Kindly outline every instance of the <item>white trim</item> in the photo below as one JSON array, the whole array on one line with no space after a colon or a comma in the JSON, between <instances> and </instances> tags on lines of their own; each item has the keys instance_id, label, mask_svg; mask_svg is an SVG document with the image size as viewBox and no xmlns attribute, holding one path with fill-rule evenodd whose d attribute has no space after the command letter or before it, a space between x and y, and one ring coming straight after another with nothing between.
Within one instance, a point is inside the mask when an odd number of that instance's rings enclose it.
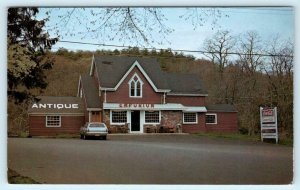
<instances>
[{"instance_id":1,"label":"white trim","mask_svg":"<svg viewBox=\"0 0 300 190\"><path fill-rule=\"evenodd\" d=\"M83 90L84 89L80 88L80 98L83 98Z\"/></svg>"},{"instance_id":2,"label":"white trim","mask_svg":"<svg viewBox=\"0 0 300 190\"><path fill-rule=\"evenodd\" d=\"M77 97L80 97L80 91L79 93L80 89L80 85L81 87L82 90L82 85L79 84L81 84L81 74L79 78L78 84Z\"/></svg>"},{"instance_id":3,"label":"white trim","mask_svg":"<svg viewBox=\"0 0 300 190\"><path fill-rule=\"evenodd\" d=\"M129 104L133 106L130 107L120 107L120 103L103 103L103 109L107 109L126 110L171 110L175 111L192 112L207 112L207 111L206 107L202 106L185 106L181 104L174 103L158 104L153 104L153 107L144 107L134 106L136 104Z\"/></svg>"},{"instance_id":4,"label":"white trim","mask_svg":"<svg viewBox=\"0 0 300 190\"><path fill-rule=\"evenodd\" d=\"M86 97L85 94L83 84L81 79L81 75L80 77L80 81L83 94L82 98L84 101L85 105L87 105Z\"/></svg>"},{"instance_id":5,"label":"white trim","mask_svg":"<svg viewBox=\"0 0 300 190\"><path fill-rule=\"evenodd\" d=\"M91 111L88 111L89 118L89 122L91 122Z\"/></svg>"},{"instance_id":6,"label":"white trim","mask_svg":"<svg viewBox=\"0 0 300 190\"><path fill-rule=\"evenodd\" d=\"M207 112L206 108L203 106L203 107L189 106L185 106L184 110L182 111L185 112Z\"/></svg>"},{"instance_id":7,"label":"white trim","mask_svg":"<svg viewBox=\"0 0 300 190\"><path fill-rule=\"evenodd\" d=\"M184 124L198 124L198 113L196 112L183 112L182 116L183 114L183 121L182 119L183 123ZM184 121L185 115L186 114L191 114L192 113L196 114L196 121L194 122L186 122Z\"/></svg>"},{"instance_id":8,"label":"white trim","mask_svg":"<svg viewBox=\"0 0 300 190\"><path fill-rule=\"evenodd\" d=\"M58 115L63 116L84 116L84 113L30 113L27 115L32 116L54 116Z\"/></svg>"},{"instance_id":9,"label":"white trim","mask_svg":"<svg viewBox=\"0 0 300 190\"><path fill-rule=\"evenodd\" d=\"M61 127L61 116L59 115L46 115L45 119L46 123L46 127L53 128L57 128ZM48 125L48 116L55 116L59 117L59 125L58 126L54 126Z\"/></svg>"},{"instance_id":10,"label":"white trim","mask_svg":"<svg viewBox=\"0 0 300 190\"><path fill-rule=\"evenodd\" d=\"M143 133L144 131L145 117L145 111L140 111L140 127L139 125L140 129L139 131L133 131L133 133Z\"/></svg>"},{"instance_id":11,"label":"white trim","mask_svg":"<svg viewBox=\"0 0 300 190\"><path fill-rule=\"evenodd\" d=\"M206 117L205 120L205 124L209 124L207 125L211 124L214 125L218 124L217 119L217 114L215 113L207 113L206 115L205 113L205 117L207 115L214 115L215 117L215 123L207 123L206 121Z\"/></svg>"},{"instance_id":12,"label":"white trim","mask_svg":"<svg viewBox=\"0 0 300 190\"><path fill-rule=\"evenodd\" d=\"M95 68L94 63L94 61L95 57L93 53L92 61L90 69L90 73L89 73L91 77L93 74L93 72Z\"/></svg>"},{"instance_id":13,"label":"white trim","mask_svg":"<svg viewBox=\"0 0 300 190\"><path fill-rule=\"evenodd\" d=\"M130 68L125 74L114 88L109 88L101 87L101 90L114 91L116 91L118 88L123 82L130 73L135 67L136 65L138 68L144 76L146 79L150 84L156 93L157 92L169 92L172 90L166 89L157 89L157 88L154 84L150 78L138 62L137 59L132 65Z\"/></svg>"},{"instance_id":14,"label":"white trim","mask_svg":"<svg viewBox=\"0 0 300 190\"><path fill-rule=\"evenodd\" d=\"M143 84L144 84L143 82L137 73L135 73L131 78L128 83L129 87L129 97L132 98L142 98L143 96ZM140 96L136 96L137 92L137 83L140 83ZM131 83L134 82L134 96L131 96ZM135 76L136 77L139 79L136 81L134 81Z\"/></svg>"},{"instance_id":15,"label":"white trim","mask_svg":"<svg viewBox=\"0 0 300 190\"><path fill-rule=\"evenodd\" d=\"M116 89L112 88L100 87L100 90L103 91L116 91Z\"/></svg>"}]
</instances>

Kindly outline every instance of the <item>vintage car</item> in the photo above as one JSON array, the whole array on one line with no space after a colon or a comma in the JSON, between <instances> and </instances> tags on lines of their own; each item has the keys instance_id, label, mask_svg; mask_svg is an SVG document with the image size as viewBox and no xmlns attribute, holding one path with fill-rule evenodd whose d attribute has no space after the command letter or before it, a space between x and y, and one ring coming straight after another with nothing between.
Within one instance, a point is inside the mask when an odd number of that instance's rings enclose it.
<instances>
[{"instance_id":1,"label":"vintage car","mask_svg":"<svg viewBox=\"0 0 300 190\"><path fill-rule=\"evenodd\" d=\"M86 123L85 126L80 128L80 138L82 139L86 139L88 137L92 137L90 136L96 137L103 138L105 141L108 133L108 129L107 127L104 123L96 122L88 122L90 123Z\"/></svg>"}]
</instances>

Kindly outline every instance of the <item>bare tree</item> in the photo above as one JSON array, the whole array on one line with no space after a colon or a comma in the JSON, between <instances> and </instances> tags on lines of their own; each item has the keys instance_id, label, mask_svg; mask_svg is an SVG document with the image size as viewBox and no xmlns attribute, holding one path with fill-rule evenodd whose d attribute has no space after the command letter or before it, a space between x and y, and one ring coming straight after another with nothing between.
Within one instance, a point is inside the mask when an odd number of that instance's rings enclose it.
<instances>
[{"instance_id":1,"label":"bare tree","mask_svg":"<svg viewBox=\"0 0 300 190\"><path fill-rule=\"evenodd\" d=\"M230 93L231 89L229 88L235 89L234 85L231 85L232 81L231 82L230 77L228 74L225 78L223 75L224 71L225 73L225 68L228 66L231 61L230 59L231 55L230 53L233 49L235 44L235 38L231 35L229 31L218 31L211 39L207 39L204 43L204 48L206 52L204 55L208 57L217 67L217 71L218 75L216 76L214 82L210 85L215 85L215 90L214 95L216 99L215 103L228 103L232 102L229 97L235 93Z\"/></svg>"},{"instance_id":2,"label":"bare tree","mask_svg":"<svg viewBox=\"0 0 300 190\"><path fill-rule=\"evenodd\" d=\"M241 39L240 37L239 49L237 50L239 58L239 62L242 67L244 71L250 75L252 75L257 71L259 70L263 62L262 61L262 44L259 34L255 31L248 31L246 34L242 35Z\"/></svg>"},{"instance_id":3,"label":"bare tree","mask_svg":"<svg viewBox=\"0 0 300 190\"><path fill-rule=\"evenodd\" d=\"M269 43L269 53L272 55L265 63L263 68L268 78L269 87L268 89L270 95L267 100L269 105L277 106L279 111L278 118L279 128L288 135L291 135L293 131L293 60L293 43L289 42L283 42L277 37Z\"/></svg>"},{"instance_id":4,"label":"bare tree","mask_svg":"<svg viewBox=\"0 0 300 190\"><path fill-rule=\"evenodd\" d=\"M65 8L55 9L51 8L41 9L51 18L57 18L58 22L54 24L47 25L49 29L62 37L65 36L70 36L79 35L83 38L88 37L95 39L105 41L119 40L121 44L128 40L135 45L143 46L144 45L151 45L155 43L161 44L167 41L167 36L175 30L172 27L167 25L166 22L168 19L164 12L165 8L151 7L113 7L105 8ZM195 30L198 26L202 26L207 20L212 18L212 26L217 26L217 21L223 14L215 8L187 8L185 14L178 17L187 21L191 20ZM79 31L79 25L84 26L84 30Z\"/></svg>"},{"instance_id":5,"label":"bare tree","mask_svg":"<svg viewBox=\"0 0 300 190\"><path fill-rule=\"evenodd\" d=\"M239 102L239 105L241 110L240 115L240 119L242 124L247 130L249 135L253 135L259 131L259 115L258 110L261 98L261 92L264 88L262 87L263 81L262 80L263 76L261 72L261 68L263 64L262 48L263 48L261 40L259 34L255 31L249 31L244 34L240 36L237 52L238 52L238 56L237 63L241 70L242 74L242 78L240 82L243 87L240 91L240 96L245 98Z\"/></svg>"},{"instance_id":6,"label":"bare tree","mask_svg":"<svg viewBox=\"0 0 300 190\"><path fill-rule=\"evenodd\" d=\"M236 42L235 37L231 36L229 31L219 31L211 38L213 39L209 39L204 42L204 48L207 53L205 53L206 56L210 58L213 62L217 64L219 69L219 73L222 74L224 71L224 69L227 65L229 63L230 55L229 53L232 51Z\"/></svg>"}]
</instances>

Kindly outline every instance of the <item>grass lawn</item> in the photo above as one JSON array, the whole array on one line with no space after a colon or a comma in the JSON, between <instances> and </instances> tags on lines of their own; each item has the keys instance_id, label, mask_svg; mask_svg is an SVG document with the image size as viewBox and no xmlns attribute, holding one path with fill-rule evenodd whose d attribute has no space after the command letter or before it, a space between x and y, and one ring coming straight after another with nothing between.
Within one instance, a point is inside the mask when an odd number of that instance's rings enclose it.
<instances>
[{"instance_id":1,"label":"grass lawn","mask_svg":"<svg viewBox=\"0 0 300 190\"><path fill-rule=\"evenodd\" d=\"M250 135L245 135L237 133L226 133L208 132L200 132L198 133L194 133L194 135L199 136L203 136L213 138L222 138L240 140L261 141L260 136L261 135L248 136ZM293 139L289 138L280 138L279 136L279 140L278 144L290 146L293 146ZM264 142L276 143L275 142L274 140L264 140Z\"/></svg>"}]
</instances>

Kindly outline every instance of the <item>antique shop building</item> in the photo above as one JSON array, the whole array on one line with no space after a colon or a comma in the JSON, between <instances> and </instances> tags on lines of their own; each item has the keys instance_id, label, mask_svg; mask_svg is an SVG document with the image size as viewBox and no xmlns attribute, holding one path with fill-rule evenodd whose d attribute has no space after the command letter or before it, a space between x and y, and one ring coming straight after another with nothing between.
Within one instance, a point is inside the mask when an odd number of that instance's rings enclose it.
<instances>
[{"instance_id":1,"label":"antique shop building","mask_svg":"<svg viewBox=\"0 0 300 190\"><path fill-rule=\"evenodd\" d=\"M159 64L156 59L148 58L125 57L119 56L102 56L98 57L94 57L91 64L89 74L80 76L79 80L77 97L40 97L41 101L35 103L29 108L30 126L30 135L56 135L62 133L74 133L79 132L79 128L86 122L105 122L111 133L118 132L124 132L125 125L125 132L134 133L159 132L185 132L189 133L205 131L233 132L237 131L237 113L232 105L206 105L205 100L208 94L202 82L198 76L193 74L186 74L170 73L162 71Z\"/></svg>"}]
</instances>

